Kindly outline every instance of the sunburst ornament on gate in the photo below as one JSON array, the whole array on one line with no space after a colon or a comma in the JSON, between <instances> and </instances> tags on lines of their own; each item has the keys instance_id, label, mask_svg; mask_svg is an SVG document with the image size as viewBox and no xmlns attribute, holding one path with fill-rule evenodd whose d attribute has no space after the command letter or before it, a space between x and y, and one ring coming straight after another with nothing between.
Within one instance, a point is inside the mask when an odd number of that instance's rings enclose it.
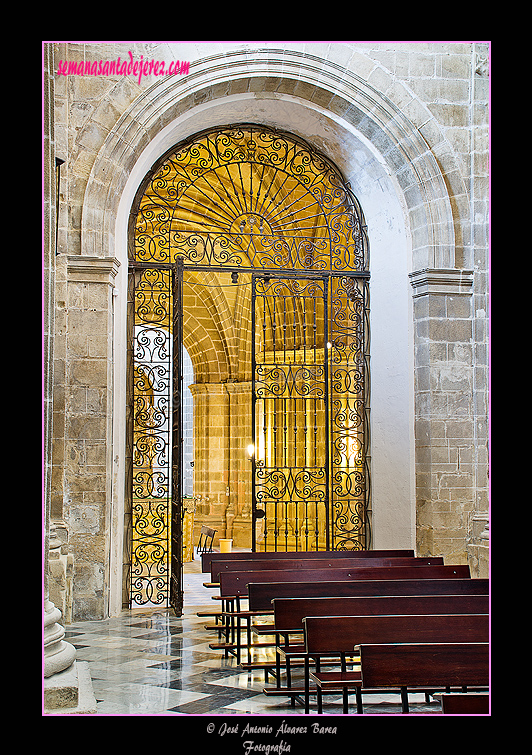
<instances>
[{"instance_id":1,"label":"sunburst ornament on gate","mask_svg":"<svg viewBox=\"0 0 532 755\"><path fill-rule=\"evenodd\" d=\"M172 262L180 256L189 264L275 269L326 270L365 270L367 265L365 229L358 203L334 166L304 143L280 133L256 126L240 126L200 135L166 155L143 185L135 219L134 236L135 257L138 262Z\"/></svg>"}]
</instances>

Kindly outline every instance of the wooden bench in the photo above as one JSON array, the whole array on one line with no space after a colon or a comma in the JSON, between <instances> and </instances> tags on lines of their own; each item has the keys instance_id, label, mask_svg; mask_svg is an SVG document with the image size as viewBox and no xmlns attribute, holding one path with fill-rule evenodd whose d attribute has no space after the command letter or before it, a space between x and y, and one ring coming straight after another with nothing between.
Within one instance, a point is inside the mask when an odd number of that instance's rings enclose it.
<instances>
[{"instance_id":1,"label":"wooden bench","mask_svg":"<svg viewBox=\"0 0 532 755\"><path fill-rule=\"evenodd\" d=\"M489 595L431 595L395 596L385 595L358 597L273 598L272 602L273 606L273 631L281 635L303 633L303 619L309 616L347 616L404 614L408 615L429 614L461 614L465 613L484 614L489 613Z\"/></svg>"},{"instance_id":2,"label":"wooden bench","mask_svg":"<svg viewBox=\"0 0 532 755\"><path fill-rule=\"evenodd\" d=\"M278 598L300 598L355 597L431 595L489 595L489 579L442 579L433 579L392 580L363 580L332 582L321 581L288 583L283 582L253 583L248 584L248 607L251 620L255 616L267 616L273 614L273 599ZM252 626L253 633L266 635L275 633L274 623Z\"/></svg>"},{"instance_id":3,"label":"wooden bench","mask_svg":"<svg viewBox=\"0 0 532 755\"><path fill-rule=\"evenodd\" d=\"M272 613L272 599L276 598L333 597L337 596L360 597L378 595L416 595L433 594L437 595L456 594L472 594L489 595L489 580L476 578L452 579L441 578L429 579L393 580L366 580L326 582L307 581L294 583L278 582L257 582L248 584L249 611L265 614Z\"/></svg>"},{"instance_id":4,"label":"wooden bench","mask_svg":"<svg viewBox=\"0 0 532 755\"><path fill-rule=\"evenodd\" d=\"M376 596L366 597L273 598L273 623L269 631L276 634L276 687L263 689L266 695L289 695L293 701L294 695L304 693L304 689L291 687L291 663L304 660L306 653L306 648L301 639L290 643L290 635L303 634L304 618L311 616L403 615L444 614L489 614L489 595L453 595ZM281 686L281 669L283 659L286 677L286 687Z\"/></svg>"},{"instance_id":5,"label":"wooden bench","mask_svg":"<svg viewBox=\"0 0 532 755\"><path fill-rule=\"evenodd\" d=\"M443 714L460 715L485 715L490 713L490 699L489 694L481 693L471 693L464 692L460 693L445 693L440 695Z\"/></svg>"},{"instance_id":6,"label":"wooden bench","mask_svg":"<svg viewBox=\"0 0 532 755\"><path fill-rule=\"evenodd\" d=\"M211 583L206 583L210 586L219 583L219 576L221 572L234 571L245 571L260 572L264 570L273 571L285 571L295 569L300 569L304 570L320 568L371 568L389 566L415 566L444 565L444 559L440 557L427 558L419 557L373 558L370 563L367 559L345 558L340 561L324 556L318 559L306 559L290 558L269 561L261 560L248 561L244 560L235 561L215 560L211 561Z\"/></svg>"},{"instance_id":7,"label":"wooden bench","mask_svg":"<svg viewBox=\"0 0 532 755\"><path fill-rule=\"evenodd\" d=\"M341 567L285 570L281 572L273 570L263 570L259 572L247 571L228 571L220 574L220 596L232 596L235 600L248 596L248 585L256 581L263 583L272 582L281 582L286 583L327 581L332 582L360 580L380 580L435 579L470 579L469 565L430 565L428 566L376 567L364 567L346 568Z\"/></svg>"},{"instance_id":8,"label":"wooden bench","mask_svg":"<svg viewBox=\"0 0 532 755\"><path fill-rule=\"evenodd\" d=\"M379 550L351 550L329 551L277 551L269 552L237 551L229 553L211 552L203 553L201 557L202 573L211 573L211 565L213 561L245 561L275 561L297 556L298 559L313 560L320 559L327 557L337 560L349 559L354 557L358 559L365 558L377 559L384 558L400 558L414 557L414 549L383 549ZM196 614L200 617L214 617L216 625L206 628L220 629L218 621L224 617L221 612L201 611ZM211 582L214 581L211 575Z\"/></svg>"},{"instance_id":9,"label":"wooden bench","mask_svg":"<svg viewBox=\"0 0 532 755\"><path fill-rule=\"evenodd\" d=\"M416 643L416 647L424 647L419 643L487 643L489 639L489 616L485 614L449 614L445 615L402 615L305 617L304 622L305 650L305 712L309 713L309 681L314 681L317 686L318 714L322 712L322 691L342 690L343 710L347 713L348 691L354 689L357 697L357 712L362 713L362 692L367 691L380 691L384 688L400 688L403 712L408 712L407 687L428 688L448 687L454 685L481 685L488 682L473 676L455 674L453 668L444 673L444 663L435 662L437 672L430 671L425 674L425 667L430 667L430 651L425 651L424 661L418 670L418 656L406 658L400 655L398 643ZM329 672L320 671L321 658L335 656L340 659L341 671ZM345 658L352 657L356 646L360 647L360 658L361 670L347 671ZM395 649L395 655L386 656L386 651L368 651L365 645L371 648L388 646ZM311 657L316 663L316 670L310 673L309 666Z\"/></svg>"},{"instance_id":10,"label":"wooden bench","mask_svg":"<svg viewBox=\"0 0 532 755\"><path fill-rule=\"evenodd\" d=\"M330 568L296 569L281 571L272 570L250 571L229 571L220 573L219 594L216 599L225 601L228 606L226 618L230 619L225 626L226 641L210 644L211 649L222 649L227 652L235 652L239 663L241 659L241 620L249 621L257 612L242 611L241 599L247 597L249 584L258 578L262 582L277 582L281 579L285 583L302 581L330 582L360 580L407 579L413 578L422 579L428 578L435 579L441 578L460 579L470 578L469 566L465 565L450 566L440 565L427 565L429 566L376 567L367 566L352 568ZM251 660L247 667L252 668Z\"/></svg>"},{"instance_id":11,"label":"wooden bench","mask_svg":"<svg viewBox=\"0 0 532 755\"><path fill-rule=\"evenodd\" d=\"M383 550L361 550L317 551L276 551L270 552L236 551L224 554L217 552L203 554L201 560L203 573L209 573L211 568L211 561L216 560L275 560L296 557L300 559L318 559L326 557L337 559L348 558L382 558L415 557L414 549L385 549Z\"/></svg>"},{"instance_id":12,"label":"wooden bench","mask_svg":"<svg viewBox=\"0 0 532 755\"><path fill-rule=\"evenodd\" d=\"M489 687L489 645L487 641L475 641L464 644L454 636L454 641L441 642L397 644L364 643L360 644L361 676L362 687L400 688L403 714L409 712L407 692L409 688L438 687L452 688Z\"/></svg>"}]
</instances>

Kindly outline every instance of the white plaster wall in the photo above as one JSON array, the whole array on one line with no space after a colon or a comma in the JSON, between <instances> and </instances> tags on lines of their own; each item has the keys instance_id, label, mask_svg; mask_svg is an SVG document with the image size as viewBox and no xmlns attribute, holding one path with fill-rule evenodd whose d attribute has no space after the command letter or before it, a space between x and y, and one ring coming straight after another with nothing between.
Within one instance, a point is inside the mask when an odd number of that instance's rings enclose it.
<instances>
[{"instance_id":1,"label":"white plaster wall","mask_svg":"<svg viewBox=\"0 0 532 755\"><path fill-rule=\"evenodd\" d=\"M114 525L117 529L114 539L112 605L120 611L123 513L123 455L125 376L127 285L127 227L130 208L140 182L156 160L179 141L206 128L241 122L254 122L279 128L300 136L327 155L343 173L361 204L368 226L370 249L371 284L371 460L373 530L373 548L414 547L414 485L412 407L413 401L412 368L411 298L408 274L411 270L411 246L400 191L374 148L345 121L291 96L266 93L237 95L197 106L168 125L145 149L131 173L121 198L116 226L116 256L122 263L117 281L115 315L115 433L117 469L114 497Z\"/></svg>"},{"instance_id":2,"label":"white plaster wall","mask_svg":"<svg viewBox=\"0 0 532 755\"><path fill-rule=\"evenodd\" d=\"M370 243L370 337L371 373L370 422L373 548L415 548L415 515L413 397L413 357L412 302L410 285L407 275L410 270L410 245L401 205L389 178L379 175L375 161L359 172L360 184L353 182L354 191L361 202L366 216Z\"/></svg>"}]
</instances>

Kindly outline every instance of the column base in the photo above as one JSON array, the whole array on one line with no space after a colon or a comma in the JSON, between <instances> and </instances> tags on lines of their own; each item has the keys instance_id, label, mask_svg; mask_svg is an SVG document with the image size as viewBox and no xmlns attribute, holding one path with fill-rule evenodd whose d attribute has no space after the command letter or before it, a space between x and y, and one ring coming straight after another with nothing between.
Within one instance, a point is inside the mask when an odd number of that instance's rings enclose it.
<instances>
[{"instance_id":1,"label":"column base","mask_svg":"<svg viewBox=\"0 0 532 755\"><path fill-rule=\"evenodd\" d=\"M97 710L96 700L93 691L88 662L75 661L69 668L44 680L44 715L96 714Z\"/></svg>"}]
</instances>

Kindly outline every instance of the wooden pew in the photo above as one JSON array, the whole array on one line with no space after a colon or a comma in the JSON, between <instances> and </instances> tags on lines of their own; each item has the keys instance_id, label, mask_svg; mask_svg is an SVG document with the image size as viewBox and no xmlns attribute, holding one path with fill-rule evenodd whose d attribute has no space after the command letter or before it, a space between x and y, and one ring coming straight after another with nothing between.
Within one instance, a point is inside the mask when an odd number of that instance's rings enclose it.
<instances>
[{"instance_id":1,"label":"wooden pew","mask_svg":"<svg viewBox=\"0 0 532 755\"><path fill-rule=\"evenodd\" d=\"M340 560L324 557L317 559L307 559L289 558L271 561L259 560L250 561L242 560L236 561L216 560L211 562L211 582L205 586L211 586L219 583L219 576L221 572L232 571L243 571L260 572L264 570L273 571L285 571L295 569L300 569L304 570L320 568L357 568L361 567L370 568L388 566L415 566L444 565L444 559L440 557L417 557L373 558L369 563L368 559L346 558Z\"/></svg>"},{"instance_id":2,"label":"wooden pew","mask_svg":"<svg viewBox=\"0 0 532 755\"><path fill-rule=\"evenodd\" d=\"M236 619L236 624L232 621L225 625L225 642L209 644L212 649L222 649L226 651L236 652L238 663L241 658L241 647L240 636L242 619L249 622L252 614L242 611L240 601L248 595L248 585L258 578L262 582L272 582L281 580L285 583L302 581L302 574L305 581L324 582L333 582L350 580L419 579L432 578L466 579L470 577L469 565L446 566L442 565L381 567L330 568L294 569L285 571L265 570L254 572L229 571L220 573L219 594L216 598L225 602L229 608L227 612L229 618Z\"/></svg>"},{"instance_id":3,"label":"wooden pew","mask_svg":"<svg viewBox=\"0 0 532 755\"><path fill-rule=\"evenodd\" d=\"M273 606L273 631L281 635L303 633L303 619L309 616L346 616L403 614L407 615L428 614L458 614L469 613L480 614L489 613L489 604L490 600L488 595L431 595L397 596L385 595L358 597L273 598L272 602Z\"/></svg>"},{"instance_id":4,"label":"wooden pew","mask_svg":"<svg viewBox=\"0 0 532 755\"><path fill-rule=\"evenodd\" d=\"M293 583L289 582L249 583L248 588L248 610L250 617L273 615L273 599L280 598L361 597L383 596L442 595L489 595L489 579L454 579L425 579L406 580L363 580L332 582L320 581ZM275 633L274 623L259 625L252 628L255 633L266 635Z\"/></svg>"},{"instance_id":5,"label":"wooden pew","mask_svg":"<svg viewBox=\"0 0 532 755\"><path fill-rule=\"evenodd\" d=\"M330 616L454 614L489 614L489 596L461 594L455 595L434 595L352 597L273 598L273 623L269 631L274 631L276 638L276 687L263 689L266 695L288 695L293 699L295 694L304 693L304 689L291 687L291 662L304 661L306 648L302 640L290 644L289 635L303 633L304 621L305 617ZM280 685L281 668L283 659L287 680L285 688Z\"/></svg>"},{"instance_id":6,"label":"wooden pew","mask_svg":"<svg viewBox=\"0 0 532 755\"><path fill-rule=\"evenodd\" d=\"M414 557L415 553L413 549L383 549L379 550L358 550L322 551L279 551L269 552L237 551L229 553L211 552L201 554L202 573L211 573L211 562L222 560L226 561L259 560L276 561L289 557L296 557L300 559L313 560L329 557L336 560L354 558L401 558ZM220 612L206 611L197 612L198 617L215 617L216 624L213 628L219 630L218 619L223 618Z\"/></svg>"},{"instance_id":7,"label":"wooden pew","mask_svg":"<svg viewBox=\"0 0 532 755\"><path fill-rule=\"evenodd\" d=\"M437 595L454 594L472 594L489 595L489 579L469 578L440 578L435 579L385 580L366 580L326 582L306 581L292 583L288 582L249 583L248 588L249 611L264 615L273 613L272 602L273 598L340 597L369 597L375 595L416 595L433 594Z\"/></svg>"},{"instance_id":8,"label":"wooden pew","mask_svg":"<svg viewBox=\"0 0 532 755\"><path fill-rule=\"evenodd\" d=\"M489 645L487 641L470 642L465 644L454 637L455 641L439 642L398 644L362 643L360 649L362 687L401 688L402 712L409 713L407 692L409 688L438 687L489 687Z\"/></svg>"},{"instance_id":9,"label":"wooden pew","mask_svg":"<svg viewBox=\"0 0 532 755\"><path fill-rule=\"evenodd\" d=\"M248 584L258 580L262 583L273 582L281 582L285 583L326 581L333 582L359 580L434 579L470 579L470 570L468 565L431 565L425 566L335 568L320 568L287 570L280 572L273 570L263 570L259 572L247 571L229 571L220 574L220 595L231 596L236 600L248 596Z\"/></svg>"},{"instance_id":10,"label":"wooden pew","mask_svg":"<svg viewBox=\"0 0 532 755\"><path fill-rule=\"evenodd\" d=\"M276 551L270 552L236 551L229 553L222 553L218 552L201 554L202 573L209 573L211 568L212 560L273 560L296 557L300 559L313 559L327 557L336 559L349 558L381 558L414 557L415 553L413 549L383 549L379 550L362 550L358 551L352 550L326 551Z\"/></svg>"},{"instance_id":11,"label":"wooden pew","mask_svg":"<svg viewBox=\"0 0 532 755\"><path fill-rule=\"evenodd\" d=\"M460 692L462 693L445 693L440 695L443 714L460 715L485 715L490 713L490 699L489 694Z\"/></svg>"},{"instance_id":12,"label":"wooden pew","mask_svg":"<svg viewBox=\"0 0 532 755\"><path fill-rule=\"evenodd\" d=\"M321 713L321 695L323 690L342 690L345 714L347 710L347 695L349 689L355 689L357 697L357 711L362 713L362 693L366 690L388 688L400 688L403 712L408 712L407 688L412 686L420 688L445 687L455 685L482 685L488 681L479 681L478 677L456 674L451 669L445 674L444 663L434 662L438 672L430 671L430 652L425 651L424 662L417 668L418 656L406 658L397 653L398 643L416 643L417 647L422 647L421 643L487 643L489 639L489 616L485 614L448 614L444 615L402 615L305 617L304 622L305 648L305 712L309 713L309 679L317 684L318 700L318 712ZM341 672L322 672L319 667L320 658L338 656L341 663ZM360 647L361 671L346 671L346 657L353 655L356 646ZM396 649L391 661L385 651L375 652L366 648L363 656L362 650L363 646L384 648L388 645ZM309 667L310 657L317 661L317 669L310 674ZM409 668L409 661L415 668Z\"/></svg>"}]
</instances>

